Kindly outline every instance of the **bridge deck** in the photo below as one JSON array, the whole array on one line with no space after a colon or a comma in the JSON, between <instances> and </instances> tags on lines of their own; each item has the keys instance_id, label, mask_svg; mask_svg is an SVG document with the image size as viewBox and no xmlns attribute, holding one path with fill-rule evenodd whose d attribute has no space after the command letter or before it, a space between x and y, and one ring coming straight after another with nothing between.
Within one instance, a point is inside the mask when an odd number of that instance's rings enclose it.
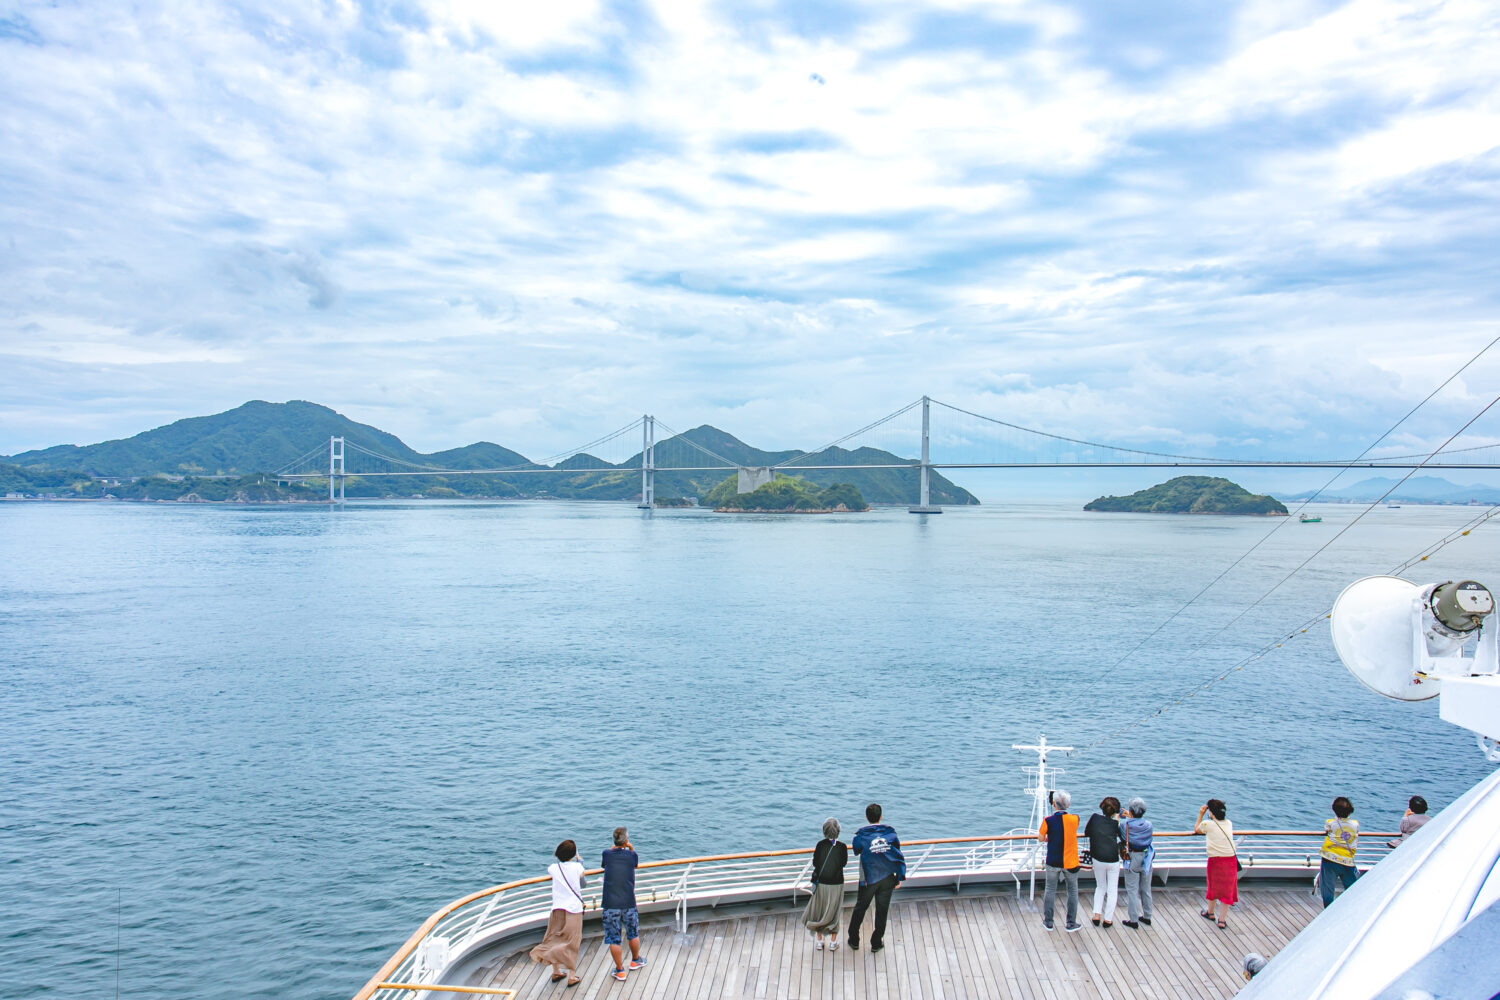
<instances>
[{"instance_id":1,"label":"bridge deck","mask_svg":"<svg viewBox=\"0 0 1500 1000\"><path fill-rule=\"evenodd\" d=\"M707 1000L711 998L798 998L842 1000L894 997L916 1000L1060 1000L1138 997L1184 1000L1231 996L1242 986L1241 961L1248 951L1273 956L1322 909L1306 888L1241 883L1241 902L1232 911L1226 932L1198 915L1203 890L1189 886L1156 889L1153 927L1100 929L1087 923L1092 890L1081 892L1082 932L1074 933L1053 932L1042 929L1037 905L1008 891L989 895L895 897L885 951L814 951L796 909L696 922L684 937L668 926L642 929L642 950L651 964L622 983L609 978L609 954L598 935L585 937L580 963L581 985L570 990L548 981L550 970L531 964L524 950L499 958L479 969L466 984L515 989L522 999L566 997L572 1000ZM874 912L862 932L867 942Z\"/></svg>"}]
</instances>

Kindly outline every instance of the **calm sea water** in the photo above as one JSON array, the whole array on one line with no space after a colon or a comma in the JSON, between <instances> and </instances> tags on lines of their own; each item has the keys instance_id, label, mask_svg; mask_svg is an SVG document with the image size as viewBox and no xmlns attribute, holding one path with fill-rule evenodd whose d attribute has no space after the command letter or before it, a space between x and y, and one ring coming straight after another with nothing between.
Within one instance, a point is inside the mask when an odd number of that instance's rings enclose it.
<instances>
[{"instance_id":1,"label":"calm sea water","mask_svg":"<svg viewBox=\"0 0 1500 1000\"><path fill-rule=\"evenodd\" d=\"M1260 519L1081 514L1076 504L991 505L924 518L892 510L845 516L739 517L605 505L431 503L315 509L0 503L0 941L0 997L108 996L115 986L117 918L121 996L181 998L277 997L348 998L432 909L477 887L540 872L557 840L575 837L590 856L622 822L648 858L810 844L827 814L853 828L872 799L906 838L1000 832L1027 819L1018 743L1048 737L1082 746L1182 695L1263 642L1326 607L1347 581L1389 568L1479 512L1465 508L1380 509L1256 610L1200 651L1190 651L1354 516L1357 507L1329 506L1320 525L1290 523L1140 655L1116 661L1274 524ZM1318 825L1333 795L1350 794L1366 827L1392 828L1413 792L1441 806L1487 773L1470 737L1438 721L1435 703L1400 706L1368 694L1341 669L1322 626L1147 724L1064 763L1083 809L1106 794L1145 796L1159 826L1183 829L1206 797L1224 797L1240 825ZM1500 526L1483 528L1428 563L1424 578L1472 575L1500 585Z\"/></svg>"}]
</instances>

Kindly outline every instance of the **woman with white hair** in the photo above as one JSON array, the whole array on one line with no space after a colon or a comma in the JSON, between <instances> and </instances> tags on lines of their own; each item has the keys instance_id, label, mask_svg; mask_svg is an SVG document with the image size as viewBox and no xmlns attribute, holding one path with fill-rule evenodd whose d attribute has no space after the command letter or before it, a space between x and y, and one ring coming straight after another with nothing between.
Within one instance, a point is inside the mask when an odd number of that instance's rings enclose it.
<instances>
[{"instance_id":1,"label":"woman with white hair","mask_svg":"<svg viewBox=\"0 0 1500 1000\"><path fill-rule=\"evenodd\" d=\"M844 895L844 871L848 858L848 846L838 840L841 828L838 820L830 817L823 822L823 838L815 847L812 862L812 896L805 908L802 918L804 924L815 936L815 949L822 949L824 945L823 934L829 934L828 950L837 950L840 913Z\"/></svg>"},{"instance_id":2,"label":"woman with white hair","mask_svg":"<svg viewBox=\"0 0 1500 1000\"><path fill-rule=\"evenodd\" d=\"M1123 924L1137 930L1140 924L1151 925L1153 910L1151 891L1151 871L1154 854L1152 821L1145 819L1146 805L1143 799L1136 797L1128 802L1127 813L1120 821L1122 832L1128 846L1129 858L1126 864L1124 878L1126 890L1127 918Z\"/></svg>"}]
</instances>

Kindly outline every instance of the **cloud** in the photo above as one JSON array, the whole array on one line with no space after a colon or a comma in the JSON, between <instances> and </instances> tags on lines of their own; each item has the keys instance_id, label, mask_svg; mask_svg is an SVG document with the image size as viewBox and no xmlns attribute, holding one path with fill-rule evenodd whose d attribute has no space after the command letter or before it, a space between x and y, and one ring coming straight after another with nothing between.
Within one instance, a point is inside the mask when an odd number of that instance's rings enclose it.
<instances>
[{"instance_id":1,"label":"cloud","mask_svg":"<svg viewBox=\"0 0 1500 1000\"><path fill-rule=\"evenodd\" d=\"M562 1L526 10L474 1L309 5L277 0L253 5L143 3L109 20L38 3L0 20L0 82L9 98L0 130L0 396L26 400L0 416L0 451L127 434L164 418L265 398L310 398L379 420L423 447L447 447L484 435L531 453L558 452L649 408L677 426L716 421L758 444L787 447L835 437L923 393L1058 433L1168 450L1248 442L1285 456L1353 452L1500 329L1500 299L1490 265L1500 241L1500 48L1487 4L1405 0L1152 6L892 0L863 4ZM1500 358L1415 425L1413 444L1438 439L1499 381Z\"/></svg>"}]
</instances>

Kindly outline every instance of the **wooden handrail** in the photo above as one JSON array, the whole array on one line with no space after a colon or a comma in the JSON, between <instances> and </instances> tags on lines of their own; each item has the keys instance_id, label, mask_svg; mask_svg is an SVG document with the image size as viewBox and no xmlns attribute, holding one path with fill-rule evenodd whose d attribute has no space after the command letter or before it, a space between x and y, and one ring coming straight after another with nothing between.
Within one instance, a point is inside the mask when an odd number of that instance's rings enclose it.
<instances>
[{"instance_id":1,"label":"wooden handrail","mask_svg":"<svg viewBox=\"0 0 1500 1000\"><path fill-rule=\"evenodd\" d=\"M352 1000L366 1000L378 989L386 986L385 979L407 956L437 923L454 911L470 903L494 894L550 881L549 874L501 884L477 891L448 904L431 915L405 942L355 996ZM816 848L797 848L780 850L713 855L644 862L639 865L638 869L652 869L700 863L812 854ZM903 842L903 847L948 844L1010 842L1037 842L1037 834L1025 833L1008 835L918 839ZM1323 830L1244 830L1233 832L1233 838L1264 836L1323 836ZM1181 838L1199 836L1189 831L1159 831L1152 835L1158 838ZM1361 831L1361 837L1387 838L1398 837L1398 833ZM585 875L602 874L602 868L586 869Z\"/></svg>"}]
</instances>

